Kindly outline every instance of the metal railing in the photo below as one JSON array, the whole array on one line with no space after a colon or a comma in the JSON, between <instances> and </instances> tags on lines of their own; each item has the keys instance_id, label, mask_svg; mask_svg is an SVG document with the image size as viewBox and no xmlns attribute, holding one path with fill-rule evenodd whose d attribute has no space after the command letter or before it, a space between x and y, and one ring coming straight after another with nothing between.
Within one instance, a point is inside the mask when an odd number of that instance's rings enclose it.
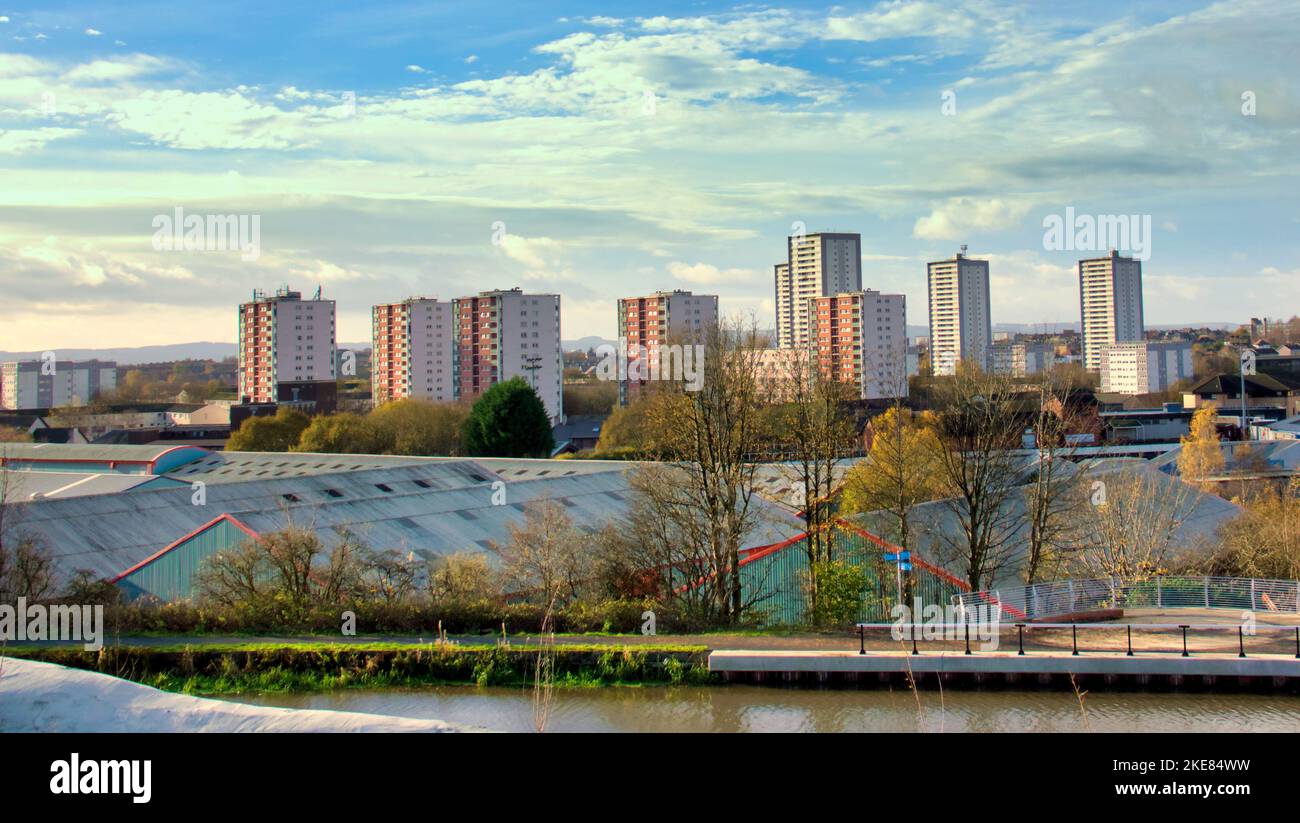
<instances>
[{"instance_id":1,"label":"metal railing","mask_svg":"<svg viewBox=\"0 0 1300 823\"><path fill-rule=\"evenodd\" d=\"M1245 625L1176 623L1171 624L1091 623L1004 623L995 618L991 623L975 624L969 621L954 623L859 623L855 625L859 642L859 655L867 655L866 634L868 630L888 630L895 639L911 645L910 655L921 655L918 639L964 643L964 655L972 655L978 652L983 641L994 640L993 651L1000 651L1002 632L1015 630L1017 656L1026 656L1025 631L1029 629L1039 636L1058 630L1070 629L1070 656L1080 656L1079 630L1094 630L1113 634L1121 629L1125 630L1122 649L1126 657L1180 653L1183 658L1194 656L1188 645L1188 630L1196 631L1198 639L1221 637L1235 638L1238 658L1248 658L1246 638L1269 632L1280 633L1279 637L1294 636L1294 658L1300 662L1300 626L1252 625L1248 630ZM1152 648L1148 646L1134 650L1134 628L1148 636L1176 630L1181 632L1181 648ZM1081 650L1084 652L1117 654L1121 649L1108 646ZM1029 654L1061 654L1065 649L1039 648L1030 650ZM1201 650L1202 654L1224 654L1220 652ZM977 635L973 646L972 633Z\"/></svg>"},{"instance_id":2,"label":"metal railing","mask_svg":"<svg viewBox=\"0 0 1300 823\"><path fill-rule=\"evenodd\" d=\"M1300 613L1300 582L1295 580L1219 577L1156 576L1134 579L1116 577L1057 581L983 591L953 594L953 606L970 610L979 605L998 607L1003 620L1033 620L1047 617L1116 608L1181 608L1228 609L1295 614Z\"/></svg>"}]
</instances>

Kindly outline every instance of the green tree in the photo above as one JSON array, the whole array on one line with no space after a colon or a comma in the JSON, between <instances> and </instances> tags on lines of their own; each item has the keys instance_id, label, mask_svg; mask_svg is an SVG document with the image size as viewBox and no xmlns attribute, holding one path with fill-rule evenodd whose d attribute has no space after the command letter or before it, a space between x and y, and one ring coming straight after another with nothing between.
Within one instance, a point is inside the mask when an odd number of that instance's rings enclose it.
<instances>
[{"instance_id":1,"label":"green tree","mask_svg":"<svg viewBox=\"0 0 1300 823\"><path fill-rule=\"evenodd\" d=\"M813 625L824 627L838 627L853 623L861 612L870 584L867 573L861 566L842 560L830 560L816 562L805 574L805 587L809 589L816 587L817 596L810 599L811 607L808 615Z\"/></svg>"},{"instance_id":2,"label":"green tree","mask_svg":"<svg viewBox=\"0 0 1300 823\"><path fill-rule=\"evenodd\" d=\"M226 448L231 451L253 451L286 452L297 445L303 432L311 422L307 415L297 410L287 407L281 407L274 416L256 416L245 419L238 430L232 433Z\"/></svg>"},{"instance_id":3,"label":"green tree","mask_svg":"<svg viewBox=\"0 0 1300 823\"><path fill-rule=\"evenodd\" d=\"M546 457L555 447L549 418L542 402L534 390L521 378L517 377L494 385L477 400L462 428L462 449L467 455L490 457Z\"/></svg>"}]
</instances>

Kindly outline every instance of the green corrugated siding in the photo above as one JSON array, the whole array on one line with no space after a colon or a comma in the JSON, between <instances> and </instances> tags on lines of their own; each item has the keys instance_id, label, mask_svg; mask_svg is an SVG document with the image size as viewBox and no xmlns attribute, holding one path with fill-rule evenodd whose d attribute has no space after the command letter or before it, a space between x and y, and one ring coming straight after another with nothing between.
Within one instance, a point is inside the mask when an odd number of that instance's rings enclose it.
<instances>
[{"instance_id":1,"label":"green corrugated siding","mask_svg":"<svg viewBox=\"0 0 1300 823\"><path fill-rule=\"evenodd\" d=\"M194 577L205 560L218 552L232 549L249 539L247 534L227 520L222 520L172 549L172 550L120 580L118 584L130 599L149 596L165 601L186 599L192 596Z\"/></svg>"},{"instance_id":2,"label":"green corrugated siding","mask_svg":"<svg viewBox=\"0 0 1300 823\"><path fill-rule=\"evenodd\" d=\"M741 566L741 584L746 600L765 626L796 626L808 624L806 589L808 562L805 538L781 550ZM858 622L888 622L893 619L890 612L897 600L897 583L894 563L882 560L883 549L855 532L836 528L832 530L832 553L835 560L848 562L866 569L871 586L857 617ZM960 588L950 581L919 567L913 567L913 595L927 604L947 605Z\"/></svg>"}]
</instances>

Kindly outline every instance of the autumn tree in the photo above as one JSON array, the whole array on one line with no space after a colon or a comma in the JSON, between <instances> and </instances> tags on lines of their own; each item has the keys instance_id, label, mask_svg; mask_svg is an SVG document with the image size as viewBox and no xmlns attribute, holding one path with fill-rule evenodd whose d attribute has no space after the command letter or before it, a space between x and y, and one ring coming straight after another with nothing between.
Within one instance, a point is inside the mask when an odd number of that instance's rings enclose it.
<instances>
[{"instance_id":1,"label":"autumn tree","mask_svg":"<svg viewBox=\"0 0 1300 823\"><path fill-rule=\"evenodd\" d=\"M302 434L311 422L310 418L302 412L287 406L281 406L273 416L252 416L244 420L238 429L232 433L226 447L230 451L288 452L297 445Z\"/></svg>"},{"instance_id":2,"label":"autumn tree","mask_svg":"<svg viewBox=\"0 0 1300 823\"><path fill-rule=\"evenodd\" d=\"M846 513L883 512L892 520L894 527L891 539L903 549L912 549L912 510L916 505L943 497L945 487L939 461L940 444L934 431L909 409L900 405L889 409L871 421L873 435L868 458L855 464L845 475L840 508Z\"/></svg>"},{"instance_id":3,"label":"autumn tree","mask_svg":"<svg viewBox=\"0 0 1300 823\"><path fill-rule=\"evenodd\" d=\"M1284 488L1268 487L1244 502L1244 512L1219 528L1219 546L1204 564L1203 572L1214 575L1284 579L1289 580L1300 579L1300 478L1293 478Z\"/></svg>"},{"instance_id":4,"label":"autumn tree","mask_svg":"<svg viewBox=\"0 0 1300 823\"><path fill-rule=\"evenodd\" d=\"M368 414L368 420L378 433L387 453L401 455L432 456L448 456L461 454L461 432L470 413L470 404L463 402L447 402L437 403L414 398L404 398L381 405Z\"/></svg>"},{"instance_id":5,"label":"autumn tree","mask_svg":"<svg viewBox=\"0 0 1300 823\"><path fill-rule=\"evenodd\" d=\"M367 417L345 412L332 415L315 417L303 431L292 451L314 453L378 454L388 452L390 442L383 432Z\"/></svg>"},{"instance_id":6,"label":"autumn tree","mask_svg":"<svg viewBox=\"0 0 1300 823\"><path fill-rule=\"evenodd\" d=\"M1180 439L1181 446L1177 460L1179 474L1187 481L1208 489L1209 479L1223 474L1225 462L1215 425L1218 414L1217 408L1211 404L1196 410L1191 421L1189 433Z\"/></svg>"}]
</instances>

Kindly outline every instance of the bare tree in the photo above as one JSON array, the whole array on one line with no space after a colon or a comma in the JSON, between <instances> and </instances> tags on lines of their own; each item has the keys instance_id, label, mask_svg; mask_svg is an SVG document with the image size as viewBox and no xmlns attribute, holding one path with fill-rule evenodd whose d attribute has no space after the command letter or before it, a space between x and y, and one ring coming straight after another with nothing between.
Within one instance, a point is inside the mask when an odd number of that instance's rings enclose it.
<instances>
[{"instance_id":1,"label":"bare tree","mask_svg":"<svg viewBox=\"0 0 1300 823\"><path fill-rule=\"evenodd\" d=\"M482 600L495 600L500 596L501 590L497 575L483 554L457 553L441 557L430 564L427 573L428 594L434 601L471 602Z\"/></svg>"},{"instance_id":2,"label":"bare tree","mask_svg":"<svg viewBox=\"0 0 1300 823\"><path fill-rule=\"evenodd\" d=\"M1164 573L1176 550L1182 548L1178 543L1179 534L1199 502L1197 490L1181 480L1167 476L1144 464L1103 473L1097 472L1090 475L1089 505L1080 508L1081 527L1086 535L1087 547L1074 554L1073 570L1090 577L1144 578Z\"/></svg>"},{"instance_id":3,"label":"bare tree","mask_svg":"<svg viewBox=\"0 0 1300 823\"><path fill-rule=\"evenodd\" d=\"M942 528L937 531L942 550L966 568L968 581L973 590L983 589L1014 555L1016 533L1021 525L1021 516L1010 503L1018 488L1021 462L1014 451L1020 447L1020 402L1013 383L1008 376L987 373L963 362L954 375L944 380L937 390L941 406L935 418L940 444L938 463L950 495L943 501L960 526L958 535Z\"/></svg>"},{"instance_id":4,"label":"bare tree","mask_svg":"<svg viewBox=\"0 0 1300 823\"><path fill-rule=\"evenodd\" d=\"M362 587L369 593L377 594L389 605L407 600L416 589L416 582L421 564L412 553L391 549L380 551L367 550L360 559Z\"/></svg>"},{"instance_id":5,"label":"bare tree","mask_svg":"<svg viewBox=\"0 0 1300 823\"><path fill-rule=\"evenodd\" d=\"M572 524L563 505L553 500L544 500L526 504L524 524L509 526L510 539L505 544L494 544L493 549L501 559L503 576L514 593L528 593L549 608L558 602L577 597L582 571L579 551L588 540Z\"/></svg>"},{"instance_id":6,"label":"bare tree","mask_svg":"<svg viewBox=\"0 0 1300 823\"><path fill-rule=\"evenodd\" d=\"M1080 546L1081 535L1076 514L1087 501L1086 491L1079 480L1077 466L1072 462L1078 447L1070 438L1088 426L1084 415L1070 403L1070 388L1055 370L1046 370L1036 382L1036 410L1032 424L1033 445L1037 453L1024 490L1028 525L1024 578L1027 584L1034 584L1043 572L1056 567Z\"/></svg>"},{"instance_id":7,"label":"bare tree","mask_svg":"<svg viewBox=\"0 0 1300 823\"><path fill-rule=\"evenodd\" d=\"M804 542L809 568L808 594L815 612L819 589L816 570L832 560L833 542L829 531L833 516L832 494L835 488L837 470L853 448L855 439L854 423L847 410L851 397L850 386L823 368L815 351L799 351L785 362L781 394L789 400L781 409L780 417L790 460L779 465L802 512L807 538Z\"/></svg>"},{"instance_id":8,"label":"bare tree","mask_svg":"<svg viewBox=\"0 0 1300 823\"><path fill-rule=\"evenodd\" d=\"M746 605L739 574L740 550L744 539L755 524L756 512L752 507L755 467L749 460L758 441L757 375L760 337L752 320L746 325L736 320L709 327L703 336L704 357L698 386L687 385L655 410L657 430L664 432L660 458L672 471L673 487L664 489L642 489L642 493L661 497L656 506L672 518L680 534L693 541L692 555L708 558L708 577L712 579L718 617L731 623L740 619Z\"/></svg>"}]
</instances>

